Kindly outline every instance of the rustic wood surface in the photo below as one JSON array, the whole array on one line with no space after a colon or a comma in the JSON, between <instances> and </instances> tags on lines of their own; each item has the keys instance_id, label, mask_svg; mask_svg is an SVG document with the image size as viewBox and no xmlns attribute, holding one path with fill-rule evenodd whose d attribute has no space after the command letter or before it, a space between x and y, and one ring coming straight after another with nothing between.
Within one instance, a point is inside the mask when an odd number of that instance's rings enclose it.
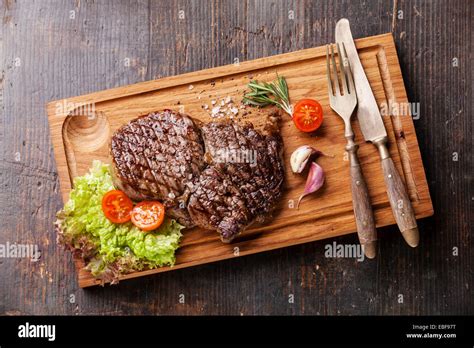
<instances>
[{"instance_id":1,"label":"rustic wood surface","mask_svg":"<svg viewBox=\"0 0 474 348\"><path fill-rule=\"evenodd\" d=\"M39 262L9 258L0 259L0 314L322 314L473 314L472 287L472 239L470 235L473 220L472 163L472 69L470 64L472 1L383 1L353 2L269 1L63 1L10 1L0 3L0 140L1 144L0 181L0 243L31 243L40 245L42 256ZM328 240L129 281L114 287L80 290L71 279L74 267L70 256L57 248L52 227L55 213L62 205L44 105L49 101L137 82L233 63L236 57L242 61L322 45L334 39L334 24L341 16L351 20L354 37L362 37L391 31L395 39L409 99L420 103L421 113L415 124L436 215L420 222L421 245L415 249L408 248L395 227L380 233L378 256L374 261L326 258L323 253ZM336 243L357 243L357 235L335 238Z\"/></svg>"}]
</instances>

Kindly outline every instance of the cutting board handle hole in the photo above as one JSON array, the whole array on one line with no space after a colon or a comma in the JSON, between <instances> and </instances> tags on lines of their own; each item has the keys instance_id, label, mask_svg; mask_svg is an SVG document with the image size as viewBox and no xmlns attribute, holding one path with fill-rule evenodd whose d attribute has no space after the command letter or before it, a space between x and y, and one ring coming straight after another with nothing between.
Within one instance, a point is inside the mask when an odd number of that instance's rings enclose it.
<instances>
[{"instance_id":1,"label":"cutting board handle hole","mask_svg":"<svg viewBox=\"0 0 474 348\"><path fill-rule=\"evenodd\" d=\"M69 146L71 146L74 152L86 152L95 151L100 148L107 145L110 133L110 125L107 117L104 112L94 112L93 114L85 115L70 115L66 118L63 129L63 135Z\"/></svg>"}]
</instances>

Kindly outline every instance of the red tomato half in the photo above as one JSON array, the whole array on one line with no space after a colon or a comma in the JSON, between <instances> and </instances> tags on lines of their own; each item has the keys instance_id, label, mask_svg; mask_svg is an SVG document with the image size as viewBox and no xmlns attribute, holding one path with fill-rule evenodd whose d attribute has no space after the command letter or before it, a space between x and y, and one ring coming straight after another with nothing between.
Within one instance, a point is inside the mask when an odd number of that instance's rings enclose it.
<instances>
[{"instance_id":1,"label":"red tomato half","mask_svg":"<svg viewBox=\"0 0 474 348\"><path fill-rule=\"evenodd\" d=\"M155 201L144 201L137 204L133 209L131 213L131 219L132 223L140 229L144 231L151 231L159 227L163 223L165 214L165 208L161 202Z\"/></svg>"},{"instance_id":2,"label":"red tomato half","mask_svg":"<svg viewBox=\"0 0 474 348\"><path fill-rule=\"evenodd\" d=\"M322 109L321 105L316 100L308 99L303 99L296 104L294 109L293 116L293 121L296 127L300 130L304 132L312 132L316 130L320 127L323 120L323 116Z\"/></svg>"},{"instance_id":3,"label":"red tomato half","mask_svg":"<svg viewBox=\"0 0 474 348\"><path fill-rule=\"evenodd\" d=\"M113 190L106 193L102 199L102 209L107 219L114 223L123 223L129 221L131 218L130 213L133 208L133 203L128 197L125 193L119 190Z\"/></svg>"}]
</instances>

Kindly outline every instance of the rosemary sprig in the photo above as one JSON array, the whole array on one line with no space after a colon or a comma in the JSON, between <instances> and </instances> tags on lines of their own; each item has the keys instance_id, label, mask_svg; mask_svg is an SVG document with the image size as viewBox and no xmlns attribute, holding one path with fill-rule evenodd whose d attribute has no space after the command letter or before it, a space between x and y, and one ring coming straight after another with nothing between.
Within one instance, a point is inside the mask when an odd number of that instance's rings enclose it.
<instances>
[{"instance_id":1,"label":"rosemary sprig","mask_svg":"<svg viewBox=\"0 0 474 348\"><path fill-rule=\"evenodd\" d=\"M282 109L292 117L293 109L290 103L288 88L285 78L277 75L277 80L270 83L264 82L259 83L258 81L252 80L248 85L250 92L244 95L243 102L247 104L262 107L270 105L275 105Z\"/></svg>"}]
</instances>

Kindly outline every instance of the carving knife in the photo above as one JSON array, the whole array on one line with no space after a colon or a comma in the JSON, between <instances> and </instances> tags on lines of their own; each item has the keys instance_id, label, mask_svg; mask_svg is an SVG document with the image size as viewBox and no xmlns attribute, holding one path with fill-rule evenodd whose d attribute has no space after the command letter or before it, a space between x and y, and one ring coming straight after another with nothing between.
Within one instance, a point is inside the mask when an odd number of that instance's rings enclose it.
<instances>
[{"instance_id":1,"label":"carving knife","mask_svg":"<svg viewBox=\"0 0 474 348\"><path fill-rule=\"evenodd\" d=\"M407 244L415 248L419 242L419 233L413 208L402 179L397 170L386 146L388 138L386 130L377 103L362 65L359 58L353 39L348 19L343 18L337 22L335 35L337 43L343 42L345 46L349 62L352 69L358 101L357 115L362 133L366 141L372 142L378 149L381 160L384 178L391 207L398 226Z\"/></svg>"}]
</instances>

